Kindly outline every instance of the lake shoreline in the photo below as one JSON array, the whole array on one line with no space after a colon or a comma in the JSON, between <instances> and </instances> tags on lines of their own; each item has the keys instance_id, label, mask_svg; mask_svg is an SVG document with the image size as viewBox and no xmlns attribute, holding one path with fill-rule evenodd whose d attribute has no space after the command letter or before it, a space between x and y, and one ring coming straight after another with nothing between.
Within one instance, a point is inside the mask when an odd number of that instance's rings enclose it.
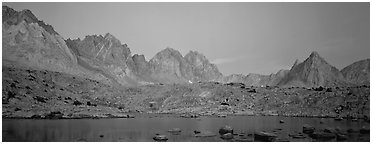
<instances>
[{"instance_id":1,"label":"lake shoreline","mask_svg":"<svg viewBox=\"0 0 372 144\"><path fill-rule=\"evenodd\" d=\"M6 119L105 119L126 118L136 118L137 115L148 115L149 119L150 118L154 117L151 115L155 115L155 117L169 116L174 117L187 118L216 117L224 118L228 117L241 116L265 116L290 117L317 118L328 118L338 120L346 119L347 120L361 120L368 121L369 123L369 118L363 117L358 118L348 117L327 116L307 115L290 115L268 114L222 114L202 115L189 113L185 114L171 113L129 113L127 114L114 115L112 114L103 114L87 115L71 117L63 115L57 116L34 115L30 116L32 117L23 116L25 117L15 116L4 116L1 118Z\"/></svg>"}]
</instances>

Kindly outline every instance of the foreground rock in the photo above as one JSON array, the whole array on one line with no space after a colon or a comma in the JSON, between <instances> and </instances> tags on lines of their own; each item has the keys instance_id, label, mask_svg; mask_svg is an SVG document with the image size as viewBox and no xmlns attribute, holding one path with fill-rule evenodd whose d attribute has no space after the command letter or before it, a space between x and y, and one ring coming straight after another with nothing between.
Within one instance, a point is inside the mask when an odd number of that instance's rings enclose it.
<instances>
[{"instance_id":1,"label":"foreground rock","mask_svg":"<svg viewBox=\"0 0 372 144\"><path fill-rule=\"evenodd\" d=\"M153 140L160 142L164 142L168 140L168 139L166 135L158 135L154 137L153 136Z\"/></svg>"},{"instance_id":2,"label":"foreground rock","mask_svg":"<svg viewBox=\"0 0 372 144\"><path fill-rule=\"evenodd\" d=\"M227 134L223 134L221 137L222 139L229 140L234 138L232 133L225 133Z\"/></svg>"},{"instance_id":3,"label":"foreground rock","mask_svg":"<svg viewBox=\"0 0 372 144\"><path fill-rule=\"evenodd\" d=\"M259 133L255 133L254 136L255 141L258 141L256 140L266 142L271 142L275 141L275 140L277 137L278 136L272 133L262 132L257 132Z\"/></svg>"}]
</instances>

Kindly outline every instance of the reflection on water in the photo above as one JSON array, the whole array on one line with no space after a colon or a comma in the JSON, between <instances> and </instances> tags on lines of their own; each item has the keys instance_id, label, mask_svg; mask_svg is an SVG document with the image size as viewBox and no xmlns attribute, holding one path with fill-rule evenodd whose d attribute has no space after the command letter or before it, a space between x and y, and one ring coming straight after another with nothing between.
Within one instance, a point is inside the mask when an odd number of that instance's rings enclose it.
<instances>
[{"instance_id":1,"label":"reflection on water","mask_svg":"<svg viewBox=\"0 0 372 144\"><path fill-rule=\"evenodd\" d=\"M152 141L155 134L163 134L167 135L170 141L223 141L218 134L219 128L225 125L231 125L234 129L234 133L241 133L252 134L259 131L275 132L275 129L279 128L283 130L276 132L279 138L289 138L288 134L302 132L302 125L309 124L319 129L323 129L329 127L334 128L338 127L345 130L352 128L358 130L363 126L369 127L369 124L361 120L356 122L347 120L335 121L333 119L309 118L278 117L272 116L236 116L224 118L208 117L203 117L196 119L181 118L176 116L167 115L163 115L155 117L147 115L140 115L133 119L95 119L51 120L3 119L3 141L129 141L134 142L139 141L143 142ZM194 130L205 131L209 131L218 135L214 137L194 137ZM348 141L369 141L369 134L361 136L358 132L351 137ZM173 128L182 128L181 135L172 135L166 131ZM292 141L313 141L310 137L303 139L289 139ZM279 123L280 120L284 120L286 123Z\"/></svg>"}]
</instances>

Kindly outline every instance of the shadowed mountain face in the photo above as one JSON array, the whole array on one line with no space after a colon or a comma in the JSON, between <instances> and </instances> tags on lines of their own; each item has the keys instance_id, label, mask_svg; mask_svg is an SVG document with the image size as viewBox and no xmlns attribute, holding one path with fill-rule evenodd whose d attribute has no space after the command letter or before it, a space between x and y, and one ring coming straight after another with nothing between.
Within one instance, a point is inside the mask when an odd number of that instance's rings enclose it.
<instances>
[{"instance_id":1,"label":"shadowed mountain face","mask_svg":"<svg viewBox=\"0 0 372 144\"><path fill-rule=\"evenodd\" d=\"M3 54L2 60L4 65L14 65L23 68L27 68L47 70L67 73L87 78L105 81L105 78L101 75L93 73L76 65L77 59L73 53L67 46L63 38L50 26L37 19L29 10L25 10L18 12L6 6L3 6L3 15L2 34L3 46L2 50Z\"/></svg>"},{"instance_id":2,"label":"shadowed mountain face","mask_svg":"<svg viewBox=\"0 0 372 144\"><path fill-rule=\"evenodd\" d=\"M364 60L362 60L354 63L348 66L341 70L341 72L345 78L347 80L353 83L358 84L364 84L369 85L370 79L370 73L369 75L370 67L370 60L368 59Z\"/></svg>"},{"instance_id":3,"label":"shadowed mountain face","mask_svg":"<svg viewBox=\"0 0 372 144\"><path fill-rule=\"evenodd\" d=\"M301 63L297 63L297 61L289 72L279 83L280 86L296 86L309 87L328 86L346 85L347 83L344 79L341 72L336 68L327 63L317 52L312 52L310 56L303 62Z\"/></svg>"}]
</instances>

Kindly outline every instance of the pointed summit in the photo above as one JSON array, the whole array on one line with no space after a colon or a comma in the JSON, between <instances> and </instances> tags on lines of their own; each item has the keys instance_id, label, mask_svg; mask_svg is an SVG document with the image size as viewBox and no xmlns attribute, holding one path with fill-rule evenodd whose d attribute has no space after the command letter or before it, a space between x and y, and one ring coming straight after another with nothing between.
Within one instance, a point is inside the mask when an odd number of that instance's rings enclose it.
<instances>
[{"instance_id":1,"label":"pointed summit","mask_svg":"<svg viewBox=\"0 0 372 144\"><path fill-rule=\"evenodd\" d=\"M317 51L313 51L310 56L311 57L319 56L319 53Z\"/></svg>"},{"instance_id":2,"label":"pointed summit","mask_svg":"<svg viewBox=\"0 0 372 144\"><path fill-rule=\"evenodd\" d=\"M288 74L279 82L279 85L284 86L299 86L307 87L330 86L341 85L345 84L344 78L339 70L326 62L322 57L320 57L318 53L314 51L310 55L304 62L296 64L298 62L295 62L295 63Z\"/></svg>"}]
</instances>

